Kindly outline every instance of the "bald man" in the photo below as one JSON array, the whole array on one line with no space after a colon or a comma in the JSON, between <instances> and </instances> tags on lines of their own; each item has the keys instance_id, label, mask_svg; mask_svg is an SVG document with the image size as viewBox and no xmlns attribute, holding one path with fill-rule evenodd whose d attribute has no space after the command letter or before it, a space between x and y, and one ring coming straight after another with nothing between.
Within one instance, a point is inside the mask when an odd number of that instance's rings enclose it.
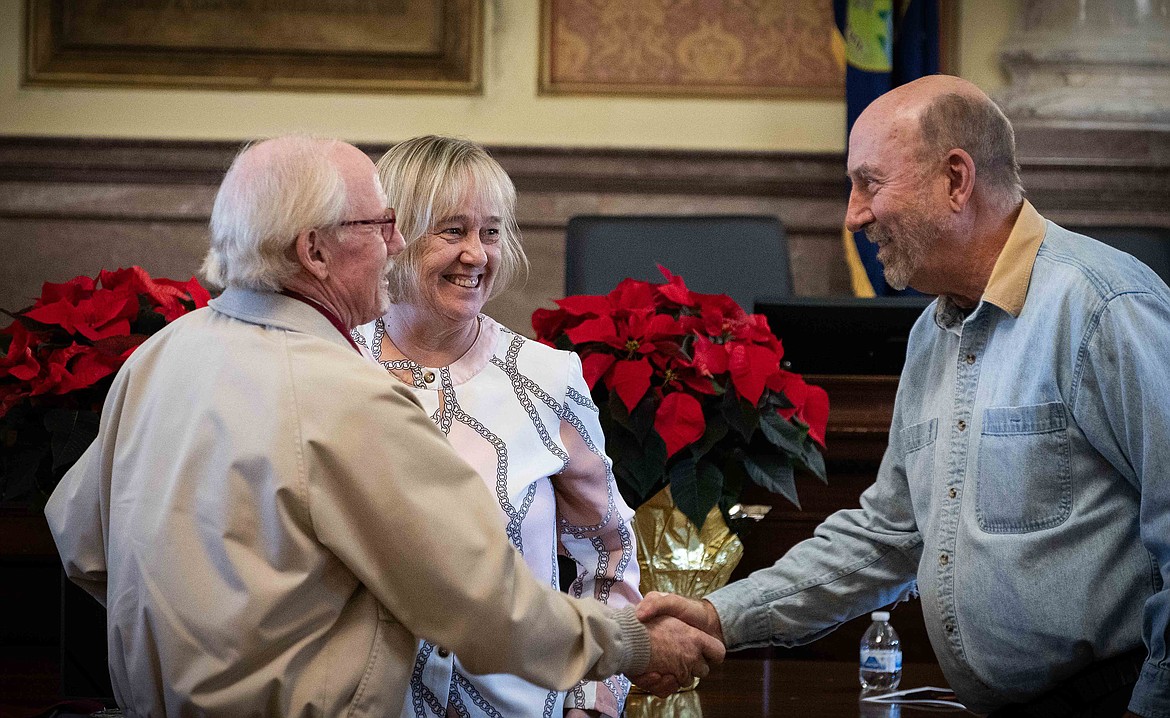
<instances>
[{"instance_id":1,"label":"bald man","mask_svg":"<svg viewBox=\"0 0 1170 718\"><path fill-rule=\"evenodd\" d=\"M1151 270L1130 256L1046 221L1022 195L1010 123L985 94L960 78L932 75L894 90L876 100L857 120L849 142L848 173L852 186L846 224L876 243L888 283L939 295L913 327L886 450L876 481L861 497L861 508L837 512L772 566L696 602L661 594L647 596L638 615L674 614L721 638L729 648L809 643L855 617L919 593L930 640L952 688L969 708L1004 716L1170 716L1170 656L1167 651L1170 589L1170 290Z\"/></svg>"},{"instance_id":2,"label":"bald man","mask_svg":"<svg viewBox=\"0 0 1170 718\"><path fill-rule=\"evenodd\" d=\"M462 665L477 673L511 672L548 689L566 690L585 678L663 670L682 676L703 675L725 650L710 637L670 617L640 625L630 608L613 610L593 600L573 600L536 580L500 528L498 504L474 470L458 457L409 391L361 354L349 331L388 311L387 263L404 245L369 157L346 142L285 136L248 147L233 161L214 202L206 275L227 289L208 306L178 319L137 349L116 376L104 406L99 436L56 488L45 510L67 573L107 609L110 671L116 698L127 716L397 716L412 677L419 637L459 654Z\"/></svg>"}]
</instances>

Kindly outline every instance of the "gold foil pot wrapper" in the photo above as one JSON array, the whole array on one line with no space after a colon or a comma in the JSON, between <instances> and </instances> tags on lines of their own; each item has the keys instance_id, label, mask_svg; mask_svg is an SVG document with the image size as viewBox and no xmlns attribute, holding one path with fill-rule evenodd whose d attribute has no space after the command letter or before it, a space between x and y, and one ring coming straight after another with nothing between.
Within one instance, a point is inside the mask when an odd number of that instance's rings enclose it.
<instances>
[{"instance_id":1,"label":"gold foil pot wrapper","mask_svg":"<svg viewBox=\"0 0 1170 718\"><path fill-rule=\"evenodd\" d=\"M633 524L638 543L638 559L641 572L640 588L643 594L653 591L668 592L694 598L700 598L725 585L743 555L743 544L730 531L717 507L713 507L707 516L701 529L697 528L674 506L669 487L665 487L636 510Z\"/></svg>"},{"instance_id":2,"label":"gold foil pot wrapper","mask_svg":"<svg viewBox=\"0 0 1170 718\"><path fill-rule=\"evenodd\" d=\"M673 694L664 698L645 693L631 691L627 699L624 714L625 718L702 718L702 713L700 699L698 692L692 690Z\"/></svg>"}]
</instances>

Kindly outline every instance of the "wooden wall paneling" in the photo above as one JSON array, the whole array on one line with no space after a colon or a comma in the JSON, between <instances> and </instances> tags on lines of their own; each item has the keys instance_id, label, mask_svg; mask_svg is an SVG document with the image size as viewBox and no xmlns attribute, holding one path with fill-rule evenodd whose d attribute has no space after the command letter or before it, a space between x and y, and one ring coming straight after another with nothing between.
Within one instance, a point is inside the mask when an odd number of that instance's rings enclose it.
<instances>
[{"instance_id":1,"label":"wooden wall paneling","mask_svg":"<svg viewBox=\"0 0 1170 718\"><path fill-rule=\"evenodd\" d=\"M519 187L518 216L532 267L527 283L490 303L487 310L508 326L528 333L530 312L563 294L564 228L571 216L584 213L773 214L788 228L797 292L824 296L848 291L837 226L844 208L843 169L840 156L771 153L495 148L493 152ZM0 137L0 235L21 259L0 270L0 307L15 308L39 292L41 282L128 264L140 264L153 273L184 279L197 271L207 246L206 224L216 188L238 147L236 143ZM368 145L365 149L376 159L387 147Z\"/></svg>"}]
</instances>

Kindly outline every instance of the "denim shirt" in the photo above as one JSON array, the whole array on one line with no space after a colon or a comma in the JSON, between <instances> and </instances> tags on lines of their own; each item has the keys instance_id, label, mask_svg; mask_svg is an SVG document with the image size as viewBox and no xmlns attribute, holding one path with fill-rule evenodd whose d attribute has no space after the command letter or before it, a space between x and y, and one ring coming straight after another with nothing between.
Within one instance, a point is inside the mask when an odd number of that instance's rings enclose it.
<instances>
[{"instance_id":1,"label":"denim shirt","mask_svg":"<svg viewBox=\"0 0 1170 718\"><path fill-rule=\"evenodd\" d=\"M842 622L910 595L917 584L930 641L952 688L971 709L982 712L1039 695L1090 664L1145 645L1149 653L1129 708L1144 716L1170 716L1170 660L1167 649L1170 594L1170 483L1170 289L1149 269L1128 255L1046 221L1026 201L979 304L967 315L945 297L930 305L913 328L897 395L889 442L875 483L861 495L861 508L836 512L777 563L709 596L721 619L729 647L803 644L827 634Z\"/></svg>"}]
</instances>

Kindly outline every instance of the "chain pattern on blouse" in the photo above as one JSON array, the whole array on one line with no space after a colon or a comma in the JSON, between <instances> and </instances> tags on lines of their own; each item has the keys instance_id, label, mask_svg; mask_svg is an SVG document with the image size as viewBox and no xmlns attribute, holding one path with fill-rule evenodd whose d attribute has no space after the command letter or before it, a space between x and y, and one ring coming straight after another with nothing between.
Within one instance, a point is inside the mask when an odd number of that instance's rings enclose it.
<instances>
[{"instance_id":1,"label":"chain pattern on blouse","mask_svg":"<svg viewBox=\"0 0 1170 718\"><path fill-rule=\"evenodd\" d=\"M616 511L616 506L613 494L613 475L609 462L603 452L594 443L583 423L571 410L566 403L560 413L560 418L574 428L592 453L599 457L606 471L607 508L606 513L600 522L591 526L579 526L572 524L562 517L560 521L561 531L579 539L585 538L588 534L597 532L610 523Z\"/></svg>"},{"instance_id":2,"label":"chain pattern on blouse","mask_svg":"<svg viewBox=\"0 0 1170 718\"><path fill-rule=\"evenodd\" d=\"M592 400L590 396L582 394L571 386L567 388L567 397L571 399L580 406L595 412L599 411L598 407Z\"/></svg>"},{"instance_id":3,"label":"chain pattern on blouse","mask_svg":"<svg viewBox=\"0 0 1170 718\"><path fill-rule=\"evenodd\" d=\"M381 360L381 354L382 340L386 333L384 321L381 317L375 321L371 346L367 347L372 353L376 361L389 371L410 371L414 387L423 389L428 388L423 380L423 371L420 365L410 359L392 360Z\"/></svg>"},{"instance_id":4,"label":"chain pattern on blouse","mask_svg":"<svg viewBox=\"0 0 1170 718\"><path fill-rule=\"evenodd\" d=\"M434 715L442 717L445 713L445 709L434 694L428 689L422 681L422 673L429 658L434 649L434 645L429 642L424 641L417 655L410 681L411 698L416 718L427 718L426 710L428 706Z\"/></svg>"},{"instance_id":5,"label":"chain pattern on blouse","mask_svg":"<svg viewBox=\"0 0 1170 718\"><path fill-rule=\"evenodd\" d=\"M518 336L513 336L506 354L506 358L502 363L496 355L491 358L491 363L502 369L508 377L518 400L527 413L544 445L551 453L562 461L562 472L568 464L569 456L551 437L545 424L540 417L526 390L536 392L546 403L552 399L538 387L526 377L520 374L516 365L519 352L524 340Z\"/></svg>"},{"instance_id":6,"label":"chain pattern on blouse","mask_svg":"<svg viewBox=\"0 0 1170 718\"><path fill-rule=\"evenodd\" d=\"M489 703L467 679L456 670L453 674L452 694L454 695L455 684L466 693L474 705L481 709L484 713L492 718L505 718L502 714Z\"/></svg>"},{"instance_id":7,"label":"chain pattern on blouse","mask_svg":"<svg viewBox=\"0 0 1170 718\"><path fill-rule=\"evenodd\" d=\"M544 711L541 718L552 718L553 712L556 706L556 701L559 694L557 691L550 691L545 699L544 706Z\"/></svg>"}]
</instances>

